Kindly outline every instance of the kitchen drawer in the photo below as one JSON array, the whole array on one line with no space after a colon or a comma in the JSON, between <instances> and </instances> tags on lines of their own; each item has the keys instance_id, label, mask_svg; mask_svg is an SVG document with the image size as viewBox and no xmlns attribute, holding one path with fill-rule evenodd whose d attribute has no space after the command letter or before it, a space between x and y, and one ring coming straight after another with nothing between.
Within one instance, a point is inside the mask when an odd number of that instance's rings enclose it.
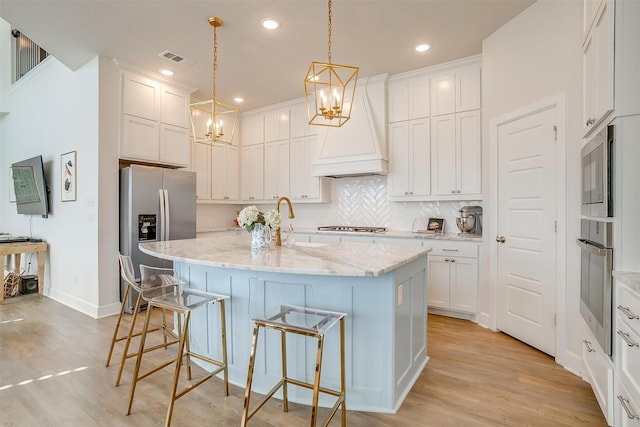
<instances>
[{"instance_id":1,"label":"kitchen drawer","mask_svg":"<svg viewBox=\"0 0 640 427\"><path fill-rule=\"evenodd\" d=\"M631 329L638 335L640 335L640 294L625 285L621 285L619 280L617 278L618 286L617 288L618 292L616 310L617 315L626 321Z\"/></svg>"},{"instance_id":2,"label":"kitchen drawer","mask_svg":"<svg viewBox=\"0 0 640 427\"><path fill-rule=\"evenodd\" d=\"M615 410L615 427L640 427L640 402L638 399L640 395L637 393L631 393L623 384L618 384L618 388L614 404Z\"/></svg>"},{"instance_id":3,"label":"kitchen drawer","mask_svg":"<svg viewBox=\"0 0 640 427\"><path fill-rule=\"evenodd\" d=\"M396 244L412 246L423 246L423 239L413 238L389 237L381 237L375 236L375 243L384 244Z\"/></svg>"},{"instance_id":4,"label":"kitchen drawer","mask_svg":"<svg viewBox=\"0 0 640 427\"><path fill-rule=\"evenodd\" d=\"M640 396L640 334L635 331L630 327L628 319L623 317L620 312L618 314L615 339L616 339L616 346L617 354L616 365L618 369L619 381L623 383L627 389L637 396Z\"/></svg>"},{"instance_id":5,"label":"kitchen drawer","mask_svg":"<svg viewBox=\"0 0 640 427\"><path fill-rule=\"evenodd\" d=\"M474 242L465 242L449 241L437 240L423 240L423 246L432 248L430 255L449 256L474 258L478 258L478 243Z\"/></svg>"},{"instance_id":6,"label":"kitchen drawer","mask_svg":"<svg viewBox=\"0 0 640 427\"><path fill-rule=\"evenodd\" d=\"M613 368L611 363L600 347L597 341L592 335L586 324L583 323L583 341L582 352L583 362L586 368L585 379L590 383L595 396L608 423L612 426L613 418Z\"/></svg>"}]
</instances>

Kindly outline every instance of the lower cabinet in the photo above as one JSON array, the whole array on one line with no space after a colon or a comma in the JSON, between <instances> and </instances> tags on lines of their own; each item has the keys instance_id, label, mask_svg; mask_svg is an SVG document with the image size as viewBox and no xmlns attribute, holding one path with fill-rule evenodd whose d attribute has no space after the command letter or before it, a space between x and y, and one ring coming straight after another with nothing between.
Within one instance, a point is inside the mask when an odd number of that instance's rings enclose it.
<instances>
[{"instance_id":1,"label":"lower cabinet","mask_svg":"<svg viewBox=\"0 0 640 427\"><path fill-rule=\"evenodd\" d=\"M478 269L478 254L479 246L477 242L464 242L425 240L423 245L433 247L428 259L428 272L429 276L428 285L428 307L449 311L475 315L477 311L478 287L479 274Z\"/></svg>"},{"instance_id":2,"label":"lower cabinet","mask_svg":"<svg viewBox=\"0 0 640 427\"><path fill-rule=\"evenodd\" d=\"M582 377L591 384L594 394L609 425L612 425L613 417L613 408L612 404L613 394L613 376L614 372L612 364L609 358L603 351L597 341L593 336L587 325L583 321L583 338L582 355L585 371Z\"/></svg>"},{"instance_id":3,"label":"lower cabinet","mask_svg":"<svg viewBox=\"0 0 640 427\"><path fill-rule=\"evenodd\" d=\"M616 325L613 337L615 345L615 379L616 383L615 396L613 400L613 409L615 421L615 426L634 427L640 427L640 286L636 283L640 283L640 274L636 274L635 285L627 284L614 272L616 291L615 317Z\"/></svg>"},{"instance_id":4,"label":"lower cabinet","mask_svg":"<svg viewBox=\"0 0 640 427\"><path fill-rule=\"evenodd\" d=\"M436 255L429 255L428 271L429 276L428 285L428 306L470 313L477 313L478 265L478 260L473 258Z\"/></svg>"}]
</instances>

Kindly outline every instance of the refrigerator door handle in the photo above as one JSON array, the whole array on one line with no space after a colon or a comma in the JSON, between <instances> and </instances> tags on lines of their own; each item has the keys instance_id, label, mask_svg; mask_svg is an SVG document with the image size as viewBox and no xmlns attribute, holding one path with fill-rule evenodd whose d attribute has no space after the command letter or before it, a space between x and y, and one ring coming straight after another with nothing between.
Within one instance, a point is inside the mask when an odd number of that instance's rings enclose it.
<instances>
[{"instance_id":1,"label":"refrigerator door handle","mask_svg":"<svg viewBox=\"0 0 640 427\"><path fill-rule=\"evenodd\" d=\"M164 189L166 190L162 190L164 193L164 209L165 213L164 230L164 239L162 240L169 240L170 236L170 218L169 197L168 190Z\"/></svg>"},{"instance_id":2,"label":"refrigerator door handle","mask_svg":"<svg viewBox=\"0 0 640 427\"><path fill-rule=\"evenodd\" d=\"M162 241L166 240L165 238L166 234L165 227L166 222L165 215L165 195L163 189L159 189L159 196L160 224L160 231L159 240Z\"/></svg>"}]
</instances>

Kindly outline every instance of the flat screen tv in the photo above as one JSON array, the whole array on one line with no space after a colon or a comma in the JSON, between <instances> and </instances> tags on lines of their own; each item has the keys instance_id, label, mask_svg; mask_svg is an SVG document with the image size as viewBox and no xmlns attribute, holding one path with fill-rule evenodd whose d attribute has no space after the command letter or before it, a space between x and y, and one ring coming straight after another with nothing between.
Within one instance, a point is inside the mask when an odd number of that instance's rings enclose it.
<instances>
[{"instance_id":1,"label":"flat screen tv","mask_svg":"<svg viewBox=\"0 0 640 427\"><path fill-rule=\"evenodd\" d=\"M12 164L12 177L16 201L17 211L19 214L48 216L49 211L48 194L48 189L45 178L42 157L41 155Z\"/></svg>"}]
</instances>

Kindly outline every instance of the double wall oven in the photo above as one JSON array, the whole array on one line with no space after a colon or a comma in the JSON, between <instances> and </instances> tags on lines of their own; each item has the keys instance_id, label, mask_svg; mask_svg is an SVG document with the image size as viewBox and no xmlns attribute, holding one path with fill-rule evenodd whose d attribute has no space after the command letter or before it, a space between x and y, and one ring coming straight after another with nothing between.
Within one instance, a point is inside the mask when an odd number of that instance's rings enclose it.
<instances>
[{"instance_id":1,"label":"double wall oven","mask_svg":"<svg viewBox=\"0 0 640 427\"><path fill-rule=\"evenodd\" d=\"M612 301L613 225L612 221L614 207L613 194L613 167L614 129L611 124L603 128L586 143L582 150L582 206L581 233L576 242L581 249L581 258L580 313L606 354L612 355Z\"/></svg>"}]
</instances>

